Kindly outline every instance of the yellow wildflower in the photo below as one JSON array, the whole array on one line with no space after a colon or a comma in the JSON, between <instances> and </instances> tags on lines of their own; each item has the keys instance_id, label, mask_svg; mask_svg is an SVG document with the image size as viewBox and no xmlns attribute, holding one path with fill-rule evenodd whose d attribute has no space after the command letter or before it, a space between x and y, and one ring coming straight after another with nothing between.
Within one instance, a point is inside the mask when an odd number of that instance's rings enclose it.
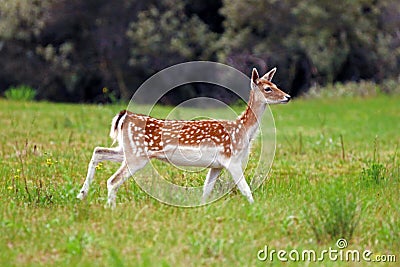
<instances>
[{"instance_id":1,"label":"yellow wildflower","mask_svg":"<svg viewBox=\"0 0 400 267\"><path fill-rule=\"evenodd\" d=\"M51 158L47 158L46 161L47 166L49 166L53 165L53 162Z\"/></svg>"},{"instance_id":2,"label":"yellow wildflower","mask_svg":"<svg viewBox=\"0 0 400 267\"><path fill-rule=\"evenodd\" d=\"M103 165L103 163L99 163L95 168L97 170L101 170Z\"/></svg>"}]
</instances>

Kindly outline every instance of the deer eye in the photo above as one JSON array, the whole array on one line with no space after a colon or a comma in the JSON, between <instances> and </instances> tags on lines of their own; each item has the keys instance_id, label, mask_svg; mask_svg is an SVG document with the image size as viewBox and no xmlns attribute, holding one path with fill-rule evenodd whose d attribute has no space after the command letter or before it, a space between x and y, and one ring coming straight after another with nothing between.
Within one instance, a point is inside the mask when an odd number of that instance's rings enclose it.
<instances>
[{"instance_id":1,"label":"deer eye","mask_svg":"<svg viewBox=\"0 0 400 267\"><path fill-rule=\"evenodd\" d=\"M267 92L271 92L272 91L271 87L267 86L269 87L265 87L264 90Z\"/></svg>"}]
</instances>

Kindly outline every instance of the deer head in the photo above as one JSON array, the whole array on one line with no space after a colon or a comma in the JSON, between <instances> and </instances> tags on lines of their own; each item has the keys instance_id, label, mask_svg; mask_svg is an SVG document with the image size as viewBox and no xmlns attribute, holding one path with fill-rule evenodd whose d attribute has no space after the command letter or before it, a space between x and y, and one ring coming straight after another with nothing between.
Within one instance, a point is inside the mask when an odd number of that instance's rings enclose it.
<instances>
[{"instance_id":1,"label":"deer head","mask_svg":"<svg viewBox=\"0 0 400 267\"><path fill-rule=\"evenodd\" d=\"M266 104L278 104L287 103L292 98L287 94L281 90L273 83L271 81L277 69L275 67L260 78L256 68L253 68L252 72L251 83L251 88L254 92L255 97L260 101L264 102Z\"/></svg>"}]
</instances>

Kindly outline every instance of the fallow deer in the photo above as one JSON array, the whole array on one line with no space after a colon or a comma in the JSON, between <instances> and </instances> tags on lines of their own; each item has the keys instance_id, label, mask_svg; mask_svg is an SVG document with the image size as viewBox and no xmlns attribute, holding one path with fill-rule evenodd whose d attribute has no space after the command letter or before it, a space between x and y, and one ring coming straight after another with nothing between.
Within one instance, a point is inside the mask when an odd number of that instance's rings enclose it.
<instances>
[{"instance_id":1,"label":"fallow deer","mask_svg":"<svg viewBox=\"0 0 400 267\"><path fill-rule=\"evenodd\" d=\"M209 168L203 187L203 202L209 196L220 173L224 168L229 172L240 191L247 198L250 203L254 201L251 191L243 175L242 163L248 156L251 142L254 138L267 104L288 103L291 97L282 91L271 81L276 71L275 67L260 78L257 70L253 67L250 85L250 98L246 109L235 121L223 120L200 120L196 121L170 120L157 119L149 116L133 113L129 111L122 111L113 118L109 137L118 142L118 146L112 148L96 147L88 167L87 177L77 198L83 199L87 196L89 187L93 179L96 167L101 162L107 160L122 163L120 167L107 181L108 196L107 205L113 208L115 204L116 193L118 189L129 177L142 168L152 159L159 159L180 166L205 167Z\"/></svg>"}]
</instances>

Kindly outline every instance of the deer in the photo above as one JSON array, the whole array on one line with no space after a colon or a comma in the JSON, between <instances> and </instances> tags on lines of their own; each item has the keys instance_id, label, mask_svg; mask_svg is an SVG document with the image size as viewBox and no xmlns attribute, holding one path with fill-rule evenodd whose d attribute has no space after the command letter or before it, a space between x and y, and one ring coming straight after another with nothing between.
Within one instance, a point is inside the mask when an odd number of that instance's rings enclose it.
<instances>
[{"instance_id":1,"label":"deer","mask_svg":"<svg viewBox=\"0 0 400 267\"><path fill-rule=\"evenodd\" d=\"M268 104L282 104L290 102L291 96L279 89L271 80L278 69L274 68L261 77L260 77L256 68L253 68L250 81L250 96L245 111L234 120L219 120L215 119L199 120L165 120L124 110L118 113L112 120L110 132L110 137L119 145L110 148L104 147L96 147L89 164L86 178L77 198L82 200L87 196L90 184L93 180L97 164L103 161L112 161L121 163L120 167L107 181L108 199L105 207L115 208L116 202L116 194L120 186L130 177L145 166L152 159L156 159L180 166L203 167L209 169L203 186L202 202L206 200L212 191L219 175L224 168L233 179L241 194L245 196L250 203L254 202L251 190L243 174L242 164L249 154L251 143L255 137L260 124L261 118Z\"/></svg>"}]
</instances>

